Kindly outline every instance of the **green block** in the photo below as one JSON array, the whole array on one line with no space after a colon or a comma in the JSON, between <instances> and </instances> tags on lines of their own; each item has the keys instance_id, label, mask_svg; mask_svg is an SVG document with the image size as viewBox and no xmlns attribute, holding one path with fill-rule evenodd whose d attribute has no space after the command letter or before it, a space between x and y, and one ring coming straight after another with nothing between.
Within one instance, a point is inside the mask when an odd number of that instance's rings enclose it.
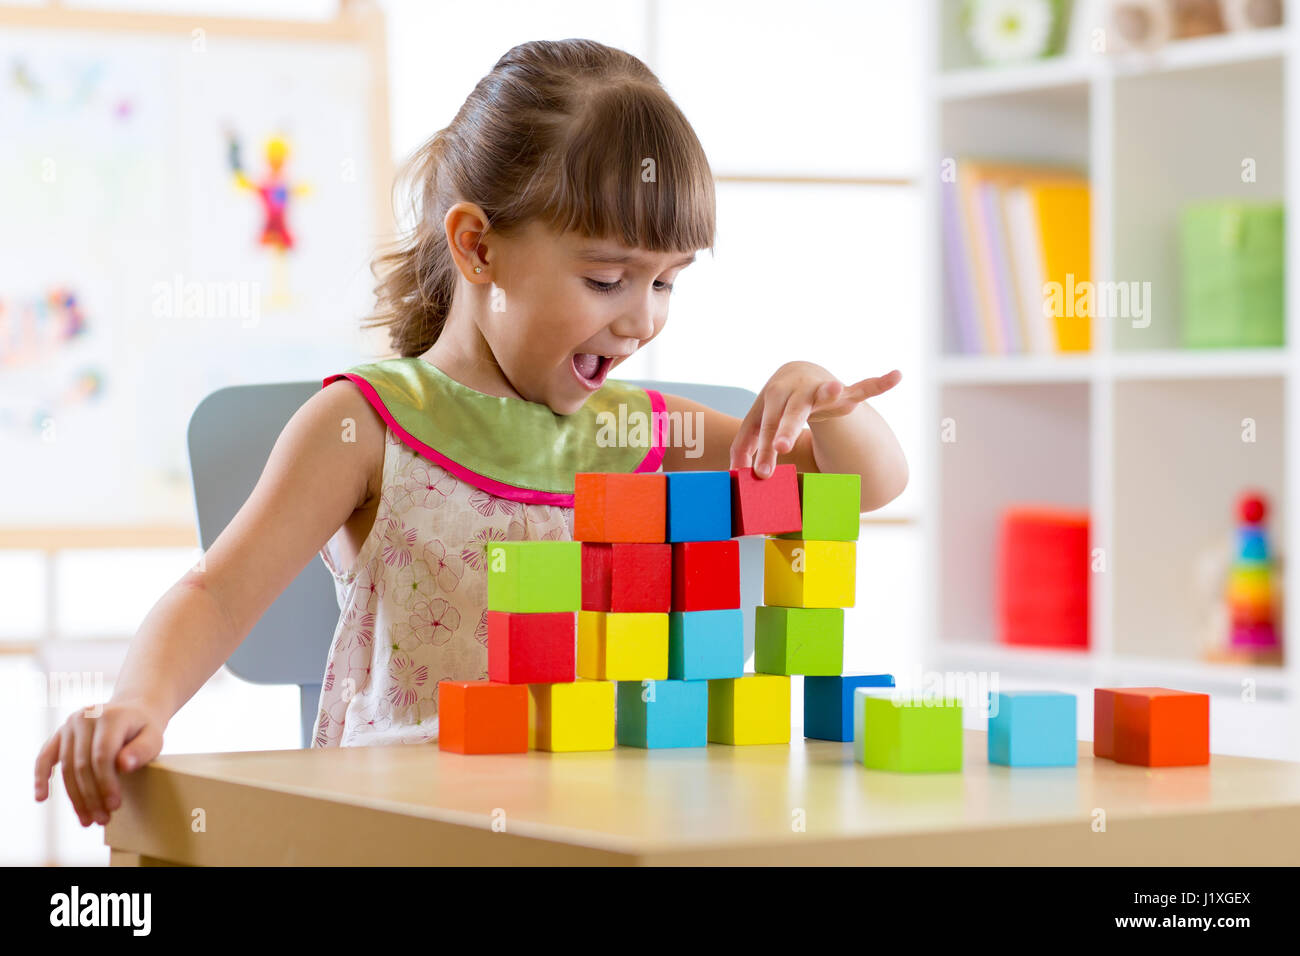
<instances>
[{"instance_id":1,"label":"green block","mask_svg":"<svg viewBox=\"0 0 1300 956\"><path fill-rule=\"evenodd\" d=\"M854 695L854 735L855 759L868 768L904 772L956 772L962 769L963 734L961 701L955 699L895 698L894 693L874 688L859 688Z\"/></svg>"},{"instance_id":2,"label":"green block","mask_svg":"<svg viewBox=\"0 0 1300 956\"><path fill-rule=\"evenodd\" d=\"M861 475L854 474L798 473L798 480L801 503L802 530L773 536L788 539L800 538L814 540L857 541L859 537L861 508L860 499Z\"/></svg>"},{"instance_id":3,"label":"green block","mask_svg":"<svg viewBox=\"0 0 1300 956\"><path fill-rule=\"evenodd\" d=\"M512 541L487 544L488 590L488 610L533 613L575 611L581 608L581 541Z\"/></svg>"},{"instance_id":4,"label":"green block","mask_svg":"<svg viewBox=\"0 0 1300 956\"><path fill-rule=\"evenodd\" d=\"M761 605L755 608L755 671L759 673L793 675L836 676L841 674L843 669L844 608L796 608Z\"/></svg>"}]
</instances>

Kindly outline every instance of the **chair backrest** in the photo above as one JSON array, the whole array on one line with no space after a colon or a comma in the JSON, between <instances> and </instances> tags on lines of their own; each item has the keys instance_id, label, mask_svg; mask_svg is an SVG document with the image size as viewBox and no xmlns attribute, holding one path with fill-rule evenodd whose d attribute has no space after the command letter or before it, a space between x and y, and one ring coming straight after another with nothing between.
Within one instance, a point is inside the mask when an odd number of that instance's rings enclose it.
<instances>
[{"instance_id":1,"label":"chair backrest","mask_svg":"<svg viewBox=\"0 0 1300 956\"><path fill-rule=\"evenodd\" d=\"M187 440L201 548L208 549L248 498L261 475L277 438L293 414L321 387L319 381L228 386L209 395L200 402L189 421ZM262 616L226 663L232 673L254 683L299 685L303 747L310 741L327 654L340 614L331 574L318 556L308 563Z\"/></svg>"},{"instance_id":2,"label":"chair backrest","mask_svg":"<svg viewBox=\"0 0 1300 956\"><path fill-rule=\"evenodd\" d=\"M279 434L294 413L321 387L318 381L235 386L221 389L202 399L190 419L187 438L200 544L206 551L234 517L257 483ZM339 609L331 575L318 557L308 563L259 620L226 664L240 678L256 683L297 685L300 689L300 713L303 747L309 746L327 653L338 621ZM742 419L757 396L751 391L733 387L628 379L633 384L688 398ZM752 655L754 607L762 601L762 538L741 538L741 601L745 623L745 659Z\"/></svg>"}]
</instances>

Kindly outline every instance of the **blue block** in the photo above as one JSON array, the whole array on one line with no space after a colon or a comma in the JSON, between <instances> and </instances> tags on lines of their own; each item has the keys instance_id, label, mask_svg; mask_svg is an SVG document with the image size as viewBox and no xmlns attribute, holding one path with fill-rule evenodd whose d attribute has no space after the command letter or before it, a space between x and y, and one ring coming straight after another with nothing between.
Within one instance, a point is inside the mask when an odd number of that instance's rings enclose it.
<instances>
[{"instance_id":1,"label":"blue block","mask_svg":"<svg viewBox=\"0 0 1300 956\"><path fill-rule=\"evenodd\" d=\"M616 694L616 736L618 745L647 748L707 747L708 715L708 682L675 680L617 681Z\"/></svg>"},{"instance_id":2,"label":"blue block","mask_svg":"<svg viewBox=\"0 0 1300 956\"><path fill-rule=\"evenodd\" d=\"M895 683L893 676L888 674L870 675L810 676L804 677L804 736L808 738L851 742L854 738L853 709L854 691L860 687L893 687Z\"/></svg>"},{"instance_id":3,"label":"blue block","mask_svg":"<svg viewBox=\"0 0 1300 956\"><path fill-rule=\"evenodd\" d=\"M726 471L701 471L697 472L670 472L666 474L667 481L666 542L690 541L725 540L732 536L731 513L731 484L730 473Z\"/></svg>"},{"instance_id":4,"label":"blue block","mask_svg":"<svg viewBox=\"0 0 1300 956\"><path fill-rule=\"evenodd\" d=\"M988 724L988 761L995 764L1018 767L1076 766L1077 762L1076 698L1073 694L1051 691L1008 691L990 695L990 716Z\"/></svg>"},{"instance_id":5,"label":"blue block","mask_svg":"<svg viewBox=\"0 0 1300 956\"><path fill-rule=\"evenodd\" d=\"M669 651L668 674L670 679L691 681L742 677L744 672L744 629L742 609L734 609L669 612Z\"/></svg>"}]
</instances>

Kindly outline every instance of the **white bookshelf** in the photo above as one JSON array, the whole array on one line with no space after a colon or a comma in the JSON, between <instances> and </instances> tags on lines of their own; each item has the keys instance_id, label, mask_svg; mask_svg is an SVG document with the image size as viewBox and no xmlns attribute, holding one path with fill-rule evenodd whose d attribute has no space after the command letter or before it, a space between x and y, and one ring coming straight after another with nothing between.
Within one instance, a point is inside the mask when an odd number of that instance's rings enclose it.
<instances>
[{"instance_id":1,"label":"white bookshelf","mask_svg":"<svg viewBox=\"0 0 1300 956\"><path fill-rule=\"evenodd\" d=\"M927 138L933 173L923 178L927 223L925 420L935 424L927 449L924 526L927 553L926 668L948 671L984 670L1044 684L1163 684L1239 697L1246 679L1259 695L1300 707L1300 642L1290 639L1285 668L1218 664L1202 659L1207 592L1197 587L1197 555L1234 527L1234 502L1246 486L1263 488L1272 506L1269 527L1276 554L1300 541L1300 511L1284 494L1300 442L1300 307L1289 294L1284 348L1188 351L1176 348L1179 313L1176 213L1184 202L1200 198L1285 199L1292 210L1296 178L1285 176L1286 158L1300 155L1300 32L1293 23L1277 29L1175 42L1154 54L1114 56L1081 51L1024 66L984 68L968 61L948 1L927 3L930 47ZM1151 326L1135 329L1125 320L1093 320L1091 354L987 356L956 354L952 346L937 177L942 159L967 157L1068 163L1087 171L1092 187L1092 279L1151 282ZM998 643L994 586L998 518L1004 505L1029 501L1088 509L1094 546L1105 549L1107 570L1091 577L1090 646L1086 652L1012 648ZM1300 275L1300 237L1288 216L1287 275ZM1300 608L1300 560L1285 562L1285 591ZM1241 419L1256 420L1256 442L1241 442ZM1241 160L1255 159L1256 182L1241 183ZM957 441L938 441L942 421L955 421Z\"/></svg>"}]
</instances>

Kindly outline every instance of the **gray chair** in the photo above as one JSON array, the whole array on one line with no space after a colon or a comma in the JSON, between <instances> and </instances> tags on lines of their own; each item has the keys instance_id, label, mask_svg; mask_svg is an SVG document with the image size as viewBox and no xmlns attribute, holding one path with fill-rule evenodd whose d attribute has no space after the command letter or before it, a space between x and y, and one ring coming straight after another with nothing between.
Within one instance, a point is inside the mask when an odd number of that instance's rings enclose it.
<instances>
[{"instance_id":1,"label":"gray chair","mask_svg":"<svg viewBox=\"0 0 1300 956\"><path fill-rule=\"evenodd\" d=\"M202 399L190 419L187 440L201 548L208 549L247 499L260 476L278 436L295 411L321 387L318 381L235 386L221 389ZM226 663L230 670L246 681L265 684L295 684L299 687L302 746L309 747L327 652L340 614L330 573L318 556L312 559L264 614ZM635 384L691 399L742 419L757 396L742 388L685 383L628 380ZM762 538L741 538L741 601L745 623L745 652L747 660L753 651L754 607L762 601Z\"/></svg>"}]
</instances>

